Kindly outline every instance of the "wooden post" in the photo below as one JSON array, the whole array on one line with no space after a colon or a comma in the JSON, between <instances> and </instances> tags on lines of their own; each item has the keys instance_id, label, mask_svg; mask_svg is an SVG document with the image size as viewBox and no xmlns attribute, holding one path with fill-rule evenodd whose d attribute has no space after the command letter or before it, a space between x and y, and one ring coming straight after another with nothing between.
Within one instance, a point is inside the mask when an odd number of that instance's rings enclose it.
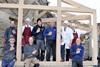
<instances>
[{"instance_id":1,"label":"wooden post","mask_svg":"<svg viewBox=\"0 0 100 67\"><path fill-rule=\"evenodd\" d=\"M57 13L57 24L56 22L57 26L57 32L56 45L56 58L57 62L60 62L61 59L60 54L60 43L61 35L60 37L61 33L61 9L59 9L61 6L61 0L56 0L58 1L57 6L59 7Z\"/></svg>"},{"instance_id":2,"label":"wooden post","mask_svg":"<svg viewBox=\"0 0 100 67\"><path fill-rule=\"evenodd\" d=\"M98 55L98 45L97 32L97 26L96 15L96 11L94 11L93 14L93 19L92 17L93 21L93 25L92 36L93 43L92 41L93 45L93 55L92 53L93 57L93 65L98 65L97 57Z\"/></svg>"},{"instance_id":3,"label":"wooden post","mask_svg":"<svg viewBox=\"0 0 100 67\"><path fill-rule=\"evenodd\" d=\"M18 24L17 31L18 29L17 34L17 53L16 51L17 55L16 53L17 62L21 62L21 54L22 50L21 52L22 40L22 28L23 16L23 9L21 5L18 9ZM24 1L23 0L19 0L19 4L22 5Z\"/></svg>"}]
</instances>

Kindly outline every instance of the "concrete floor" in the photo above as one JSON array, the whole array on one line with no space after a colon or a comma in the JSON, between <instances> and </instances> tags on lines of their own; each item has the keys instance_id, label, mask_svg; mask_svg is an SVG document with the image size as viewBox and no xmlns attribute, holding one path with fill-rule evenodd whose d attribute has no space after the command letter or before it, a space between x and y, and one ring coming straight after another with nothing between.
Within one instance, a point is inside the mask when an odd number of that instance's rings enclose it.
<instances>
[{"instance_id":1,"label":"concrete floor","mask_svg":"<svg viewBox=\"0 0 100 67\"><path fill-rule=\"evenodd\" d=\"M48 62L50 63L46 62L40 62L40 67L71 67L71 63L69 61L68 63L64 62L55 62L57 63L53 62ZM24 67L24 63L22 62L21 63L17 63L16 62L15 67ZM89 66L88 62L84 63L87 65L84 65L84 67L94 67L90 64ZM86 63L87 63L88 64L86 64Z\"/></svg>"}]
</instances>

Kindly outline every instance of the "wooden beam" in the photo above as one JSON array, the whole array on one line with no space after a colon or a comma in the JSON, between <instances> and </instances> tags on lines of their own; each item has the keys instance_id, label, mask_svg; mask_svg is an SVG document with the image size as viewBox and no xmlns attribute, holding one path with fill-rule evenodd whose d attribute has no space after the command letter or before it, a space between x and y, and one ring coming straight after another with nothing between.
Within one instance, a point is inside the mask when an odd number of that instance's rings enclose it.
<instances>
[{"instance_id":1,"label":"wooden beam","mask_svg":"<svg viewBox=\"0 0 100 67\"><path fill-rule=\"evenodd\" d=\"M67 19L68 18L72 20L89 20L91 17L91 15L75 15L70 13L64 12L62 12L62 15L65 15Z\"/></svg>"},{"instance_id":2,"label":"wooden beam","mask_svg":"<svg viewBox=\"0 0 100 67\"><path fill-rule=\"evenodd\" d=\"M17 49L16 54L17 62L20 63L21 61L21 55L22 49L21 51L22 41L22 29L23 17L23 8L21 7L18 9L18 21L17 34ZM23 4L24 0L20 0L19 3L21 5Z\"/></svg>"},{"instance_id":3,"label":"wooden beam","mask_svg":"<svg viewBox=\"0 0 100 67\"><path fill-rule=\"evenodd\" d=\"M66 12L62 12L62 15L65 15L69 17L76 16L76 15Z\"/></svg>"},{"instance_id":4,"label":"wooden beam","mask_svg":"<svg viewBox=\"0 0 100 67\"><path fill-rule=\"evenodd\" d=\"M51 6L37 5L29 5L19 4L21 5L17 4L6 4L2 3L1 5L0 3L0 7L3 8L18 8L23 7L25 9L31 9L44 10L48 10L57 11L59 9L63 10L61 11L74 12L87 13L93 13L94 10L93 9L91 10L87 10L74 8L62 7Z\"/></svg>"},{"instance_id":5,"label":"wooden beam","mask_svg":"<svg viewBox=\"0 0 100 67\"><path fill-rule=\"evenodd\" d=\"M57 11L58 7L54 6L50 6L38 5L23 5L23 8L26 9L31 9L44 10L50 10Z\"/></svg>"},{"instance_id":6,"label":"wooden beam","mask_svg":"<svg viewBox=\"0 0 100 67\"><path fill-rule=\"evenodd\" d=\"M61 21L62 19L62 21L67 20L88 20L90 17L90 15L81 15L77 16L74 16L62 17ZM45 22L56 21L58 19L56 18L44 18L43 21Z\"/></svg>"},{"instance_id":7,"label":"wooden beam","mask_svg":"<svg viewBox=\"0 0 100 67\"><path fill-rule=\"evenodd\" d=\"M56 42L56 61L59 62L61 61L61 57L60 53L61 55L60 50L60 46L61 42L60 44L61 36L60 37L61 33L61 9L58 9L57 12L57 24L56 22L57 26L56 24L57 28L55 29L57 29ZM57 0L57 7L61 7L61 0Z\"/></svg>"},{"instance_id":8,"label":"wooden beam","mask_svg":"<svg viewBox=\"0 0 100 67\"><path fill-rule=\"evenodd\" d=\"M87 20L91 18L91 16L89 15L79 15L75 16L70 16L62 17L63 20Z\"/></svg>"},{"instance_id":9,"label":"wooden beam","mask_svg":"<svg viewBox=\"0 0 100 67\"><path fill-rule=\"evenodd\" d=\"M73 6L73 7L81 9L88 10L92 11L92 9L83 5L76 2L72 0L62 0L63 2Z\"/></svg>"},{"instance_id":10,"label":"wooden beam","mask_svg":"<svg viewBox=\"0 0 100 67\"><path fill-rule=\"evenodd\" d=\"M57 65L55 66L60 66L61 67L62 65L67 66L71 66L72 64L72 62L71 61L67 62L55 62L51 61L53 62L39 61L41 62L33 62L33 64L38 63L41 65L43 65L47 67L50 66L55 65L53 66ZM93 65L94 64L90 61L83 61L83 65L86 67L88 67L89 65L89 67ZM19 63L23 66L24 64L24 62ZM15 66L18 67L19 66L16 66L18 64L15 63Z\"/></svg>"},{"instance_id":11,"label":"wooden beam","mask_svg":"<svg viewBox=\"0 0 100 67\"><path fill-rule=\"evenodd\" d=\"M98 41L97 36L98 38L97 33L97 26L96 15L96 11L93 12L92 22L93 20L92 31L92 39L93 43L92 41L93 48L92 46L93 50L92 54L93 58L93 65L98 65L98 59L97 61L98 51Z\"/></svg>"},{"instance_id":12,"label":"wooden beam","mask_svg":"<svg viewBox=\"0 0 100 67\"><path fill-rule=\"evenodd\" d=\"M73 8L63 7L58 9L61 9L63 11L69 12L73 12L86 13L93 13L94 9L88 10L81 9L77 8Z\"/></svg>"},{"instance_id":13,"label":"wooden beam","mask_svg":"<svg viewBox=\"0 0 100 67\"><path fill-rule=\"evenodd\" d=\"M23 7L25 9L31 9L44 10L56 10L56 12L58 8L56 6L54 7L55 6L50 6L38 5L30 5L18 4L10 4L0 3L0 8L18 8Z\"/></svg>"},{"instance_id":14,"label":"wooden beam","mask_svg":"<svg viewBox=\"0 0 100 67\"><path fill-rule=\"evenodd\" d=\"M78 25L72 25L72 23L62 23L62 26L67 26L73 28L75 28L87 31L91 31L92 30L88 27L85 27L81 25L77 24Z\"/></svg>"},{"instance_id":15,"label":"wooden beam","mask_svg":"<svg viewBox=\"0 0 100 67\"><path fill-rule=\"evenodd\" d=\"M10 4L0 3L0 8L18 8L20 6L17 4Z\"/></svg>"},{"instance_id":16,"label":"wooden beam","mask_svg":"<svg viewBox=\"0 0 100 67\"><path fill-rule=\"evenodd\" d=\"M67 23L67 24L62 22L62 25L65 26L69 26L75 28L77 28L88 31L91 30L90 27L83 26L83 24L74 24L77 26L73 26L72 23ZM55 22L57 21L57 18L42 18L42 22L44 23ZM63 20L62 19L62 21L63 21Z\"/></svg>"}]
</instances>

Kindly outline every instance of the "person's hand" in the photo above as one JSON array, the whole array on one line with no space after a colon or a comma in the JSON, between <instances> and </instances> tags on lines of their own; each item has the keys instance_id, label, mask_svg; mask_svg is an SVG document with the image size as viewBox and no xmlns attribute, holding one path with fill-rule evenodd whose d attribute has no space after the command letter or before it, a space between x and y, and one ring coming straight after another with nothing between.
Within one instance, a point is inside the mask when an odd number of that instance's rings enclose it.
<instances>
[{"instance_id":1,"label":"person's hand","mask_svg":"<svg viewBox=\"0 0 100 67\"><path fill-rule=\"evenodd\" d=\"M40 28L38 28L36 32L39 33L40 32Z\"/></svg>"},{"instance_id":2,"label":"person's hand","mask_svg":"<svg viewBox=\"0 0 100 67\"><path fill-rule=\"evenodd\" d=\"M10 51L14 50L14 47L10 47Z\"/></svg>"},{"instance_id":3,"label":"person's hand","mask_svg":"<svg viewBox=\"0 0 100 67\"><path fill-rule=\"evenodd\" d=\"M11 33L16 34L16 31L14 30L11 31L13 32Z\"/></svg>"},{"instance_id":4,"label":"person's hand","mask_svg":"<svg viewBox=\"0 0 100 67\"><path fill-rule=\"evenodd\" d=\"M32 54L36 54L37 51L36 50L32 52Z\"/></svg>"},{"instance_id":5,"label":"person's hand","mask_svg":"<svg viewBox=\"0 0 100 67\"><path fill-rule=\"evenodd\" d=\"M48 34L49 36L52 35L52 32L49 32Z\"/></svg>"},{"instance_id":6,"label":"person's hand","mask_svg":"<svg viewBox=\"0 0 100 67\"><path fill-rule=\"evenodd\" d=\"M77 47L77 51L80 51L82 49L78 48Z\"/></svg>"},{"instance_id":7,"label":"person's hand","mask_svg":"<svg viewBox=\"0 0 100 67\"><path fill-rule=\"evenodd\" d=\"M77 48L76 53L77 54L79 54L81 49L79 48Z\"/></svg>"},{"instance_id":8,"label":"person's hand","mask_svg":"<svg viewBox=\"0 0 100 67\"><path fill-rule=\"evenodd\" d=\"M15 62L16 60L17 59L12 60Z\"/></svg>"}]
</instances>

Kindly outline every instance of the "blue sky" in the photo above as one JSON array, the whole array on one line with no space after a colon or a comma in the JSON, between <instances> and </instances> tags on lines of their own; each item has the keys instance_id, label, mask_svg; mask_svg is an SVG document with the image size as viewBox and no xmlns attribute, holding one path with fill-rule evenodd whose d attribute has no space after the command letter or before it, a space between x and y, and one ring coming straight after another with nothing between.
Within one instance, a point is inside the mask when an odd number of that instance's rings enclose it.
<instances>
[{"instance_id":1,"label":"blue sky","mask_svg":"<svg viewBox=\"0 0 100 67\"><path fill-rule=\"evenodd\" d=\"M86 6L91 8L96 9L97 13L97 22L100 23L100 0L73 0L75 1ZM47 0L51 3L49 4L53 6L57 4L57 0Z\"/></svg>"}]
</instances>

